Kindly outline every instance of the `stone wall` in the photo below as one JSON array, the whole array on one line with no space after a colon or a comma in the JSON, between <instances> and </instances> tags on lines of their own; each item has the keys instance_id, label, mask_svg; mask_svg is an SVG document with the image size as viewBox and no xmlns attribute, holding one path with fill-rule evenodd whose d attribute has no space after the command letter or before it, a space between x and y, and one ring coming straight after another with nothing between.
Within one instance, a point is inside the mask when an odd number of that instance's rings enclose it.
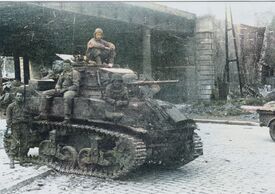
<instances>
[{"instance_id":1,"label":"stone wall","mask_svg":"<svg viewBox=\"0 0 275 194\"><path fill-rule=\"evenodd\" d=\"M213 40L214 34L214 26L213 17L209 16L205 16L205 17L198 18L196 25L196 66L197 72L198 94L198 99L203 100L210 100L214 88L215 74L215 66L213 58L214 48L214 38Z\"/></svg>"}]
</instances>

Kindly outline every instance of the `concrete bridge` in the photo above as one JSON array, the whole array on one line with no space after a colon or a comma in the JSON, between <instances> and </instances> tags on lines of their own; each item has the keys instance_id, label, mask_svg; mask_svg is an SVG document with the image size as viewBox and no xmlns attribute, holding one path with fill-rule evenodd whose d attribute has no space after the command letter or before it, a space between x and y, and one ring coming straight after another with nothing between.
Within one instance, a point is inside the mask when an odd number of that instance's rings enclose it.
<instances>
[{"instance_id":1,"label":"concrete bridge","mask_svg":"<svg viewBox=\"0 0 275 194\"><path fill-rule=\"evenodd\" d=\"M139 73L154 77L158 79L180 79L180 84L170 89L179 93L176 95L172 92L166 92L180 101L185 100L185 94L188 88L194 88L193 84L197 82L195 78L196 62L196 17L194 14L169 8L159 5L151 3L117 2L0 2L0 54L7 56L14 56L15 66L15 78L20 80L20 65L19 56L23 57L24 80L26 83L29 78L29 61L31 61L33 71L37 71L40 65L49 66L53 60L56 53L85 53L87 41L91 38L95 28L100 27L104 29L104 39L115 43L117 48L117 53L116 62L122 66L128 66ZM191 93L196 93L196 89L190 89Z\"/></svg>"}]
</instances>

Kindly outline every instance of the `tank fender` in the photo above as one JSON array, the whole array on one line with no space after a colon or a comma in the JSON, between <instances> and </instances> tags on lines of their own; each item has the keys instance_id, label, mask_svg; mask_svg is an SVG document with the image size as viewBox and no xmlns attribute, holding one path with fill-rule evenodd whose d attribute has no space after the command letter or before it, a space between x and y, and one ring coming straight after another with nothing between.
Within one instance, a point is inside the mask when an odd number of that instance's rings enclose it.
<instances>
[{"instance_id":1,"label":"tank fender","mask_svg":"<svg viewBox=\"0 0 275 194\"><path fill-rule=\"evenodd\" d=\"M165 109L166 112L171 119L176 123L178 123L184 121L188 119L183 113L179 111L176 107L171 107L173 108L169 108Z\"/></svg>"},{"instance_id":2,"label":"tank fender","mask_svg":"<svg viewBox=\"0 0 275 194\"><path fill-rule=\"evenodd\" d=\"M158 100L150 100L151 103L156 103L159 108L160 106L160 110L175 123L184 122L182 121L191 120L183 113L174 105L170 103L164 101Z\"/></svg>"}]
</instances>

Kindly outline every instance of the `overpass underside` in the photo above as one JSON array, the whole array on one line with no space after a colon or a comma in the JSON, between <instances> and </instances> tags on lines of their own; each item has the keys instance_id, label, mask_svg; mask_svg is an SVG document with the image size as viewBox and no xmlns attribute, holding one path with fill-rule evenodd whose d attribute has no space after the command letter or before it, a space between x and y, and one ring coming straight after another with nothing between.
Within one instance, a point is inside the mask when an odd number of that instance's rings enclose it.
<instances>
[{"instance_id":1,"label":"overpass underside","mask_svg":"<svg viewBox=\"0 0 275 194\"><path fill-rule=\"evenodd\" d=\"M187 97L187 91L194 80L188 78L190 75L195 76L195 26L196 22L195 15L183 12L175 12L150 5L141 6L134 3L106 2L45 2L41 3L17 2L2 2L0 5L0 52L6 56L14 56L15 60L15 73L18 77L19 66L18 57L20 56L24 58L24 68L28 74L28 64L30 60L33 64L33 71L38 70L39 65L46 66L51 64L55 57L55 53L64 53L71 54L78 53L85 54L87 41L91 38L95 28L99 27L104 30L104 39L114 43L117 49L116 63L120 64L123 67L127 66L138 72L152 76L156 79L179 79L180 83L175 86L171 86L164 89L160 95L174 101L184 101Z\"/></svg>"}]
</instances>

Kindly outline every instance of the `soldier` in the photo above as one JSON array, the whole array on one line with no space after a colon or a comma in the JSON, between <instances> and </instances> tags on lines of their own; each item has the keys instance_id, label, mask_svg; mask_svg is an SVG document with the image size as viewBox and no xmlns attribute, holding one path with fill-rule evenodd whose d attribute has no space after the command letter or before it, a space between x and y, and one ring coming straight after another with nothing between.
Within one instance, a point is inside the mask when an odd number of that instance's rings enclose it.
<instances>
[{"instance_id":1,"label":"soldier","mask_svg":"<svg viewBox=\"0 0 275 194\"><path fill-rule=\"evenodd\" d=\"M48 115L50 111L50 105L53 99L53 97L59 97L63 96L64 102L64 123L69 123L71 119L72 115L72 111L73 99L78 93L79 89L80 75L78 71L74 70L73 69L69 63L64 63L63 70L63 71L59 77L59 78L55 87L55 89L48 90L43 92L42 94L42 98L41 103L39 108L41 112L39 116L35 117L35 119L47 119Z\"/></svg>"},{"instance_id":2,"label":"soldier","mask_svg":"<svg viewBox=\"0 0 275 194\"><path fill-rule=\"evenodd\" d=\"M112 106L107 106L105 112L106 119L114 121L116 123L120 121L124 116L124 114L120 112L118 112L123 106L127 106L129 102L128 92L126 87L124 87L123 82L122 76L118 74L113 74L111 80L111 84L110 84L106 87L105 96L105 100Z\"/></svg>"},{"instance_id":3,"label":"soldier","mask_svg":"<svg viewBox=\"0 0 275 194\"><path fill-rule=\"evenodd\" d=\"M21 165L27 156L27 154L29 149L27 141L28 141L28 134L29 134L27 122L26 114L24 111L23 95L21 91L17 91L15 98L15 101L8 106L6 115L7 117L6 122L7 120L7 129L5 135L6 138L10 137L11 141L9 153L10 161L10 168L14 168L14 160L16 156L19 156L20 162Z\"/></svg>"},{"instance_id":4,"label":"soldier","mask_svg":"<svg viewBox=\"0 0 275 194\"><path fill-rule=\"evenodd\" d=\"M128 105L129 101L127 88L125 86L124 88L122 76L118 74L113 74L111 80L112 83L110 84L106 87L105 100L109 103L117 107L125 106Z\"/></svg>"},{"instance_id":5,"label":"soldier","mask_svg":"<svg viewBox=\"0 0 275 194\"><path fill-rule=\"evenodd\" d=\"M97 65L100 66L104 62L108 63L108 67L112 67L114 64L114 59L116 54L115 51L115 45L102 39L103 37L103 30L100 28L96 28L94 34L93 33L94 38L93 38L89 41L87 45L87 49L86 56L88 60L95 60Z\"/></svg>"},{"instance_id":6,"label":"soldier","mask_svg":"<svg viewBox=\"0 0 275 194\"><path fill-rule=\"evenodd\" d=\"M10 81L3 83L3 92L1 96L0 97L0 108L6 110L7 106L14 101L15 96L17 91L19 88L21 84L21 82L16 80L12 81Z\"/></svg>"},{"instance_id":7,"label":"soldier","mask_svg":"<svg viewBox=\"0 0 275 194\"><path fill-rule=\"evenodd\" d=\"M130 97L147 98L153 98L155 94L157 94L160 90L160 86L157 84L145 84L147 83L142 84L142 81L146 82L147 81L154 81L153 79L149 78L145 79L147 78L140 77L141 80L138 80L138 78L136 74L124 74L123 77L124 82L128 84L128 88ZM134 84L138 82L140 82L140 84Z\"/></svg>"}]
</instances>

